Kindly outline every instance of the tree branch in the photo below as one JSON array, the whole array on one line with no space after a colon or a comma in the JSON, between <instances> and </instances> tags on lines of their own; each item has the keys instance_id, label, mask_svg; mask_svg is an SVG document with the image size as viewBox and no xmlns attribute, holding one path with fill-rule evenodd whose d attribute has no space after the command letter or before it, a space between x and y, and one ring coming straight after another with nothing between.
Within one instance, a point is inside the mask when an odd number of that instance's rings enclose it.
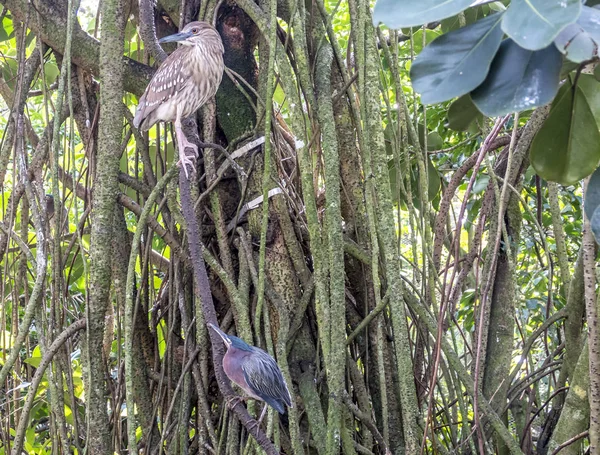
<instances>
[{"instance_id":1,"label":"tree branch","mask_svg":"<svg viewBox=\"0 0 600 455\"><path fill-rule=\"evenodd\" d=\"M26 16L28 8L32 5L37 12L29 22L31 30L45 43L59 53L63 55L66 38L66 26L67 22L66 11L60 11L52 2L45 0L36 0L31 3L23 0L0 0L0 4L9 9L14 18L23 21ZM72 63L98 76L100 69L100 42L84 31L79 24L75 24L73 32ZM154 71L153 68L123 56L124 74L124 90L141 96Z\"/></svg>"}]
</instances>

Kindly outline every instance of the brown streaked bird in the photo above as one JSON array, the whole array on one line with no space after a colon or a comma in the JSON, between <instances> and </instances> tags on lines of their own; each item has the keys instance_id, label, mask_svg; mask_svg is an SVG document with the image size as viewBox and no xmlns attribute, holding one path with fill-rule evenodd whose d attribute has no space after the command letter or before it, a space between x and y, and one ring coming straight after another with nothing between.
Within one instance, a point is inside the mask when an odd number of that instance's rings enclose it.
<instances>
[{"instance_id":1,"label":"brown streaked bird","mask_svg":"<svg viewBox=\"0 0 600 455\"><path fill-rule=\"evenodd\" d=\"M159 67L139 101L133 123L136 128L146 131L159 121L174 122L180 160L179 164L183 166L186 177L188 177L187 165L194 167L194 163L185 153L185 148L191 148L198 157L198 147L187 139L182 129L182 120L194 113L214 96L221 82L224 68L223 56L224 50L222 40L216 29L206 22L195 21L190 23L179 33L162 38L158 43L177 42L181 44Z\"/></svg>"}]
</instances>

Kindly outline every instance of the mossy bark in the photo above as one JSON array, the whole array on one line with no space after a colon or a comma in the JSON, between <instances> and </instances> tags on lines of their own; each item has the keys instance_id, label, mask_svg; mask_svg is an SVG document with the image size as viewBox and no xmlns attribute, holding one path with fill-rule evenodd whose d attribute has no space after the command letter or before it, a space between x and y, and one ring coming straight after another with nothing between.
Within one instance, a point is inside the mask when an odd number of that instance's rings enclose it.
<instances>
[{"instance_id":1,"label":"mossy bark","mask_svg":"<svg viewBox=\"0 0 600 455\"><path fill-rule=\"evenodd\" d=\"M112 277L111 266L114 212L118 190L118 178L123 119L118 113L122 112L124 68L121 62L124 33L123 0L107 0L102 2L102 34L103 38L100 50L100 80L101 84L100 103L98 157L93 197L92 226L90 253L90 281L87 314L87 335L90 379L89 384L90 390L86 391L89 421L88 452L93 455L104 455L112 452L109 436L108 418L106 410L105 364L103 358L103 343L106 308L111 304L110 293Z\"/></svg>"},{"instance_id":2,"label":"mossy bark","mask_svg":"<svg viewBox=\"0 0 600 455\"><path fill-rule=\"evenodd\" d=\"M576 366L573 373L573 380L570 385L561 414L549 444L540 454L552 453L562 444L570 440L575 436L585 431L589 426L590 418L589 395L590 378L589 365L589 350L587 342L580 355ZM560 450L560 455L577 455L581 453L582 444L584 440L582 439Z\"/></svg>"}]
</instances>

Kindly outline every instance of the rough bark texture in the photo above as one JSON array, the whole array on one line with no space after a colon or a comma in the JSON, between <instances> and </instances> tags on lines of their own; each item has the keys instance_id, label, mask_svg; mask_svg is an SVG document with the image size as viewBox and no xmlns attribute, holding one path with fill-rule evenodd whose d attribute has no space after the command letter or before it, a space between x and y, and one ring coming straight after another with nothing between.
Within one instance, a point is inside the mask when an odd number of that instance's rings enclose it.
<instances>
[{"instance_id":1,"label":"rough bark texture","mask_svg":"<svg viewBox=\"0 0 600 455\"><path fill-rule=\"evenodd\" d=\"M588 219L585 223L582 246L583 252L585 297L587 322L588 322L589 378L590 383L589 390L590 422L589 432L590 446L590 453L600 452L600 329L599 298L596 292L596 245Z\"/></svg>"},{"instance_id":2,"label":"rough bark texture","mask_svg":"<svg viewBox=\"0 0 600 455\"><path fill-rule=\"evenodd\" d=\"M103 344L107 306L111 304L110 294L111 288L111 260L114 216L118 190L118 176L123 123L122 110L124 68L122 64L122 44L124 37L124 13L122 0L107 0L102 2L102 32L103 38L100 50L100 79L101 83L98 154L95 183L93 193L92 227L90 257L90 282L87 315L87 343L90 375L88 397L89 423L88 448L92 455L104 455L111 452L106 404L105 366L103 352Z\"/></svg>"},{"instance_id":3,"label":"rough bark texture","mask_svg":"<svg viewBox=\"0 0 600 455\"><path fill-rule=\"evenodd\" d=\"M513 125L509 121L492 135L488 130L497 121L484 118L478 125L481 134L449 132L442 106L421 106L407 84L415 42L400 32L374 28L367 0L297 2L293 0L102 0L100 41L76 26L73 34L73 74L60 92L71 92L60 112L50 112L56 98L54 83L37 78L43 54L45 65L66 61L66 0L2 0L4 31L11 20L22 43L27 22L33 34L45 43L24 61L33 46L17 50L18 72L9 79L11 56L1 65L0 94L9 104L16 102L0 151L0 183L10 195L0 227L1 290L12 311L0 321L16 338L0 373L6 424L0 425L0 451L10 446L18 418L16 445L52 443L54 451L107 454L113 452L254 454L531 453L536 442L540 455L586 431L590 402L595 410L596 305L593 245L589 236L571 277L570 259L578 255L578 219L570 215L582 213L577 189L520 185L531 140L548 114L547 106ZM131 127L131 113L123 109L123 91L139 94L164 55L156 41L196 18L215 20L226 49L225 62L232 72L225 75L217 97L185 125L190 139L204 142L193 179L176 181L171 126L161 124L144 135ZM264 349L276 358L292 394L293 407L282 416L270 411L260 427L251 417L262 409L233 399L236 395L221 366L224 346L207 322ZM49 168L65 194L56 207L66 207L69 222L64 234L39 213ZM39 344L51 382L46 407L32 408L42 374L25 360ZM547 292L549 307L523 315L530 291L536 298ZM489 283L488 305L479 320L472 305ZM87 344L70 339L86 312ZM48 432L29 432L40 415L52 417ZM426 148L424 139L438 134L447 142L436 152ZM464 189L488 176L491 180L484 194ZM24 174L10 158L25 155L30 165ZM590 351L583 350L586 309L590 329ZM499 198L502 179L492 182L492 171L513 185ZM469 370L481 355L481 374L475 381ZM79 367L86 373L83 391L74 385ZM82 367L67 355L83 346ZM53 250L53 281L46 280L47 262ZM126 108L133 109L135 96L124 97ZM11 278L13 264L19 264L14 287ZM439 178L440 195L428 184ZM24 407L22 383L30 383ZM31 106L48 108L49 114L40 115ZM594 420L590 429L592 443L597 439ZM56 115L55 128L42 124ZM510 142L514 160L506 162ZM58 339L66 347L52 351ZM457 210L463 203L467 209L464 217Z\"/></svg>"},{"instance_id":4,"label":"rough bark texture","mask_svg":"<svg viewBox=\"0 0 600 455\"><path fill-rule=\"evenodd\" d=\"M589 371L589 351L587 343L583 349L573 373L573 380L570 384L569 390L559 419L549 444L540 454L553 453L562 444L568 441L575 435L577 435L589 428L590 418L589 395L590 376ZM562 449L559 453L566 455L580 455L583 439L570 445Z\"/></svg>"}]
</instances>

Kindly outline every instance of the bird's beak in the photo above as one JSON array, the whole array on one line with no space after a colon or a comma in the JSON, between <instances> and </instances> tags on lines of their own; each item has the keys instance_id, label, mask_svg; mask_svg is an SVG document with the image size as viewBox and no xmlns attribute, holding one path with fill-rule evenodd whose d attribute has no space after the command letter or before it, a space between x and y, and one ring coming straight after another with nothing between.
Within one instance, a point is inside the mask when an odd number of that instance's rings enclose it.
<instances>
[{"instance_id":1,"label":"bird's beak","mask_svg":"<svg viewBox=\"0 0 600 455\"><path fill-rule=\"evenodd\" d=\"M224 333L220 328L215 325L211 323L208 323L208 326L212 328L223 340L227 347L231 344L231 343L230 339L227 334Z\"/></svg>"},{"instance_id":2,"label":"bird's beak","mask_svg":"<svg viewBox=\"0 0 600 455\"><path fill-rule=\"evenodd\" d=\"M191 36L194 35L190 32L181 32L179 33L167 36L159 40L158 42L162 44L164 43L171 42L178 42L183 41L187 39Z\"/></svg>"}]
</instances>

